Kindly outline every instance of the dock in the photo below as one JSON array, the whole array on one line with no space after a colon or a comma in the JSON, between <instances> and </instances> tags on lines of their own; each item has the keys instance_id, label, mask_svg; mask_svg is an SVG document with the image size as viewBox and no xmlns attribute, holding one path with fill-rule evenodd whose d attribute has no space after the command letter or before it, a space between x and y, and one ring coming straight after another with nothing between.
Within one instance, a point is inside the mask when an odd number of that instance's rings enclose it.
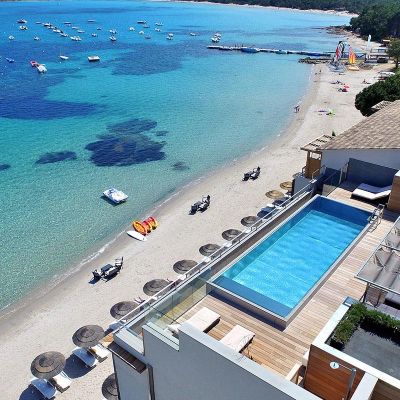
<instances>
[{"instance_id":1,"label":"dock","mask_svg":"<svg viewBox=\"0 0 400 400\"><path fill-rule=\"evenodd\" d=\"M261 52L263 53L286 54L291 54L300 55L308 57L317 57L321 59L329 59L333 57L334 52L319 51L293 50L280 49L268 48L259 48L254 46L232 45L234 46L212 45L207 46L208 49L224 51L239 51L247 53L257 53ZM357 52L356 55L357 58L361 58L365 56L365 53ZM344 57L348 55L344 55L343 59Z\"/></svg>"}]
</instances>

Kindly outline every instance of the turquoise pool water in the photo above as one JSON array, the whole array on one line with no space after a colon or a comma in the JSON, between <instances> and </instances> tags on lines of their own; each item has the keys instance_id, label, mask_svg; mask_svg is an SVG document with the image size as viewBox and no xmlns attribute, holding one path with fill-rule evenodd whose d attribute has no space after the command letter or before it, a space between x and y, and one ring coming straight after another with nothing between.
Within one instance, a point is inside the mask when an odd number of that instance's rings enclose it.
<instances>
[{"instance_id":1,"label":"turquoise pool water","mask_svg":"<svg viewBox=\"0 0 400 400\"><path fill-rule=\"evenodd\" d=\"M318 197L272 234L260 243L246 255L216 279L215 283L224 288L252 302L285 318L320 279L366 226L369 213L344 204L322 197Z\"/></svg>"}]
</instances>

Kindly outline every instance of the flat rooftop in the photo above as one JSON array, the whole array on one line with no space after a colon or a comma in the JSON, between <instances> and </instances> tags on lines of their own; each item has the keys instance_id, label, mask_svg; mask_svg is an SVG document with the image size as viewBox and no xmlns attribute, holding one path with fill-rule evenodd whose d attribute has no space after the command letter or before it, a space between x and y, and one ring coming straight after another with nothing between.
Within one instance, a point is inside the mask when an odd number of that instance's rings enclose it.
<instances>
[{"instance_id":1,"label":"flat rooftop","mask_svg":"<svg viewBox=\"0 0 400 400\"><path fill-rule=\"evenodd\" d=\"M379 225L373 230L367 232L344 259L340 262L335 270L284 330L273 327L269 323L229 302L218 298L212 294L206 294L200 289L193 289L189 300L177 303L166 310L160 320L165 325L174 322L182 323L204 306L221 315L220 321L207 333L218 341L231 330L237 323L255 333L253 342L241 353L264 367L285 377L296 363L302 363L302 358L320 331L347 296L359 299L364 293L366 285L354 276L372 252L391 228L397 214L385 212L384 217ZM351 192L357 186L346 182L340 187L335 189L328 197L372 212L375 206L351 198Z\"/></svg>"}]
</instances>

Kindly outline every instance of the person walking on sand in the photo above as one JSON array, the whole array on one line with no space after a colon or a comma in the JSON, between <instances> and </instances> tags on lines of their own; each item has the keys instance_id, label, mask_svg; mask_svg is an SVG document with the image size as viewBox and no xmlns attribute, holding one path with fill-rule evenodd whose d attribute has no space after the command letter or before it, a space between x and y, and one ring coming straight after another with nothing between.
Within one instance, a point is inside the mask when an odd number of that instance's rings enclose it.
<instances>
[{"instance_id":1,"label":"person walking on sand","mask_svg":"<svg viewBox=\"0 0 400 400\"><path fill-rule=\"evenodd\" d=\"M300 105L296 105L294 108L295 113L298 113L300 109Z\"/></svg>"}]
</instances>

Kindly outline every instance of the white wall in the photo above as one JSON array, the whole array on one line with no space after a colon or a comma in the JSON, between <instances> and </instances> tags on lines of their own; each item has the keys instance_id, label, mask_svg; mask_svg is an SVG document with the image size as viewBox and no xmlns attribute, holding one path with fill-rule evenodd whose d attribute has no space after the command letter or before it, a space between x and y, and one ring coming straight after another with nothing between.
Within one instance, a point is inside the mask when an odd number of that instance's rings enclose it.
<instances>
[{"instance_id":1,"label":"white wall","mask_svg":"<svg viewBox=\"0 0 400 400\"><path fill-rule=\"evenodd\" d=\"M178 350L163 340L159 333L150 327L145 326L143 332L146 362L152 366L154 378L155 400L202 400L207 399L230 400L294 400L315 400L319 398L301 388L262 367L241 354L234 352L204 333L184 324L180 331L179 346ZM121 400L144 400L143 389L149 385L129 377L124 370L120 376L120 366L116 365L116 369L121 392Z\"/></svg>"},{"instance_id":2,"label":"white wall","mask_svg":"<svg viewBox=\"0 0 400 400\"><path fill-rule=\"evenodd\" d=\"M326 167L338 170L344 166L349 160L351 158L392 168L399 170L400 168L400 149L349 149L341 149L337 150L323 150L321 165L326 165Z\"/></svg>"}]
</instances>

